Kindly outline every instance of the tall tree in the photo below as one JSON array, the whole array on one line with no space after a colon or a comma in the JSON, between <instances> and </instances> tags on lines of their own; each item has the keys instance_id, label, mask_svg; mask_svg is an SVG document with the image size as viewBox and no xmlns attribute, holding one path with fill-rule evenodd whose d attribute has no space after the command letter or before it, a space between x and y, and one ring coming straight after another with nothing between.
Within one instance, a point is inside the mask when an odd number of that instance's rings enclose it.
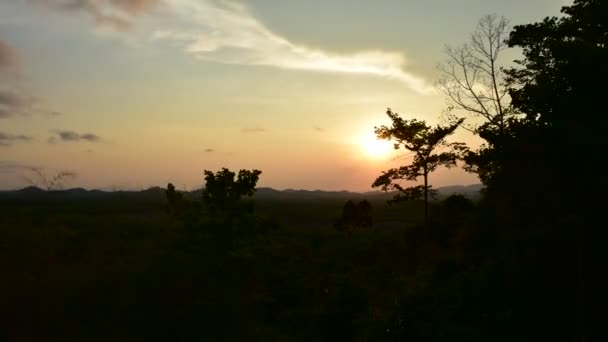
<instances>
[{"instance_id":1,"label":"tall tree","mask_svg":"<svg viewBox=\"0 0 608 342\"><path fill-rule=\"evenodd\" d=\"M575 228L579 287L579 341L590 339L587 335L585 303L593 303L586 300L584 271L585 267L585 248L587 243L595 246L597 252L603 234L589 224L595 212L585 199L602 197L601 189L606 189L606 180L602 166L605 153L605 87L601 86L608 77L608 2L597 0L575 0L572 5L562 8L563 17L549 17L539 22L515 27L508 40L508 44L522 49L524 58L517 62L520 66L507 71L509 80L514 86L511 92L513 106L527 116L510 129L513 135L526 138L511 141L505 148L518 154L508 162L508 172L496 176L497 183L507 184L510 189L542 189L530 205L539 218L550 223L549 228ZM576 201L567 201L562 197L564 192ZM572 169L579 169L580 177L573 177ZM513 172L524 168L525 174ZM589 180L594 181L594 186L588 186Z\"/></svg>"},{"instance_id":2,"label":"tall tree","mask_svg":"<svg viewBox=\"0 0 608 342\"><path fill-rule=\"evenodd\" d=\"M486 15L480 19L475 30L465 44L456 47L446 46L445 51L448 60L438 66L442 74L440 80L436 83L436 87L447 96L450 109L446 113L451 122L461 118L480 119L473 122L468 121L463 127L475 133L482 125L497 129L500 133L504 132L507 118L511 115L507 86L504 82L504 74L499 64L502 51L507 48L506 40L509 32L509 22L505 17L494 15Z\"/></svg>"},{"instance_id":3,"label":"tall tree","mask_svg":"<svg viewBox=\"0 0 608 342\"><path fill-rule=\"evenodd\" d=\"M431 188L428 181L428 175L440 166L452 167L456 165L460 153L464 147L459 143L447 143L446 138L453 133L462 123L465 119L460 119L456 122L448 126L429 126L423 121L415 119L408 120L401 117L389 108L386 113L392 121L391 127L386 126L376 127L375 132L378 138L394 141L394 149L404 148L414 154L411 165L402 166L385 171L373 182L372 187L381 187L385 191L398 190L397 196L392 200L396 201L418 199L423 198L425 204L424 215L427 226L429 221L429 192ZM405 188L398 183L402 180L415 181L422 176L424 184ZM441 152L435 150L448 148L449 150Z\"/></svg>"}]
</instances>

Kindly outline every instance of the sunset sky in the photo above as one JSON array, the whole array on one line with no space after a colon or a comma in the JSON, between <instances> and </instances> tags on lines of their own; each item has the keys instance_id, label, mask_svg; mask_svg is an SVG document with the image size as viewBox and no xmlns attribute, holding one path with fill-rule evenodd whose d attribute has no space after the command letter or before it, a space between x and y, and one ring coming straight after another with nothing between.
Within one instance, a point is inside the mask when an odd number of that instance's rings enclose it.
<instances>
[{"instance_id":1,"label":"sunset sky","mask_svg":"<svg viewBox=\"0 0 608 342\"><path fill-rule=\"evenodd\" d=\"M29 166L43 168L49 175L66 168L79 174L70 187L113 189L137 189L174 183L179 188L193 189L203 184L203 169L262 169L259 187L367 191L380 171L407 162L400 151L387 153L373 139L373 127L387 123L385 112L388 106L405 117L422 119L436 125L446 104L444 97L436 92L433 85L438 78L437 64L444 60L443 45L464 43L482 15L494 13L508 17L513 25L533 22L558 13L565 0L232 0L0 0L0 190L27 186L23 178ZM430 176L433 186L477 183L475 176L459 170L441 170ZM452 139L477 143L467 132L458 132ZM518 52L509 50L505 56L512 60Z\"/></svg>"}]
</instances>

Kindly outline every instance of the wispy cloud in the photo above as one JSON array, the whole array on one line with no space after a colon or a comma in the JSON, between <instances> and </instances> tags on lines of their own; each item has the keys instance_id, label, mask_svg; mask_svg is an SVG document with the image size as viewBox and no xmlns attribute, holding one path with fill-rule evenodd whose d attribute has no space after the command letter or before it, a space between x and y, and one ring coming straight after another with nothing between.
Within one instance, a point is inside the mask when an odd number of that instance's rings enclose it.
<instances>
[{"instance_id":1,"label":"wispy cloud","mask_svg":"<svg viewBox=\"0 0 608 342\"><path fill-rule=\"evenodd\" d=\"M349 54L338 54L297 44L273 32L259 20L243 5L232 1L214 0L167 0L167 5L180 19L181 27L159 30L153 34L153 39L166 39L176 42L188 53L202 59L220 63L269 66L287 69L373 75L398 80L419 93L428 93L433 89L422 79L413 75L405 70L405 58L401 53L372 50Z\"/></svg>"},{"instance_id":2,"label":"wispy cloud","mask_svg":"<svg viewBox=\"0 0 608 342\"><path fill-rule=\"evenodd\" d=\"M161 0L29 0L30 2L59 10L70 12L83 12L90 16L98 26L108 26L120 30L128 29L131 26L133 17L138 15L158 5Z\"/></svg>"},{"instance_id":3,"label":"wispy cloud","mask_svg":"<svg viewBox=\"0 0 608 342\"><path fill-rule=\"evenodd\" d=\"M23 134L16 135L3 132L0 132L0 147L4 146L5 147L10 146L15 142L25 142L33 140L34 139L30 136L22 135Z\"/></svg>"},{"instance_id":4,"label":"wispy cloud","mask_svg":"<svg viewBox=\"0 0 608 342\"><path fill-rule=\"evenodd\" d=\"M37 111L34 107L36 99L13 84L13 89L0 89L0 119L20 115L25 115ZM9 85L7 82L5 86Z\"/></svg>"},{"instance_id":5,"label":"wispy cloud","mask_svg":"<svg viewBox=\"0 0 608 342\"><path fill-rule=\"evenodd\" d=\"M40 107L41 101L31 94L22 77L22 61L20 55L14 48L4 41L0 40L0 119L21 115L34 114L41 114L56 115L60 113Z\"/></svg>"},{"instance_id":6,"label":"wispy cloud","mask_svg":"<svg viewBox=\"0 0 608 342\"><path fill-rule=\"evenodd\" d=\"M81 134L74 131L66 130L59 130L54 132L56 135L49 138L48 141L50 143L56 143L60 141L65 142L76 142L83 141L94 142L98 142L102 139L98 135L90 133Z\"/></svg>"},{"instance_id":7,"label":"wispy cloud","mask_svg":"<svg viewBox=\"0 0 608 342\"><path fill-rule=\"evenodd\" d=\"M157 8L162 8L164 12L163 18L164 28L152 33L152 40L165 40L173 42L187 53L203 60L226 64L265 66L294 70L370 75L392 79L402 82L411 89L422 94L432 93L435 89L421 78L406 70L406 59L402 53L371 49L349 54L340 54L299 44L274 32L251 13L247 6L239 2L228 0L29 0L29 1L67 12L85 13L94 19L97 26L107 26L122 30L129 28L137 16Z\"/></svg>"},{"instance_id":8,"label":"wispy cloud","mask_svg":"<svg viewBox=\"0 0 608 342\"><path fill-rule=\"evenodd\" d=\"M24 112L31 102L22 92L17 89L21 65L21 58L14 48L4 41L0 40L0 118L6 118Z\"/></svg>"},{"instance_id":9,"label":"wispy cloud","mask_svg":"<svg viewBox=\"0 0 608 342\"><path fill-rule=\"evenodd\" d=\"M246 127L241 130L242 133L261 133L266 132L266 129L265 129L261 127Z\"/></svg>"}]
</instances>

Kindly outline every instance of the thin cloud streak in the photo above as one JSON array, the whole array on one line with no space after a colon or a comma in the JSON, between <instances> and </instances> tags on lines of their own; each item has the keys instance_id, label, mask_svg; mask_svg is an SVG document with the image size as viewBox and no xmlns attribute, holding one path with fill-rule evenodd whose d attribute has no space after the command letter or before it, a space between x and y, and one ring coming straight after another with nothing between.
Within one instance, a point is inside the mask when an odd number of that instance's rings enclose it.
<instances>
[{"instance_id":1,"label":"thin cloud streak","mask_svg":"<svg viewBox=\"0 0 608 342\"><path fill-rule=\"evenodd\" d=\"M131 27L133 18L157 6L161 0L29 0L30 2L48 7L53 9L70 12L82 12L88 14L95 22L96 26L108 26L118 30L125 30Z\"/></svg>"},{"instance_id":2,"label":"thin cloud streak","mask_svg":"<svg viewBox=\"0 0 608 342\"><path fill-rule=\"evenodd\" d=\"M167 4L179 18L182 23L182 27L155 31L153 40L168 40L176 42L188 53L205 60L228 64L268 66L286 69L373 75L401 81L412 90L422 94L429 94L434 90L422 79L404 70L405 58L401 53L378 51L367 51L351 54L340 55L296 44L273 32L251 14L244 5L230 1L214 0L168 0Z\"/></svg>"},{"instance_id":3,"label":"thin cloud streak","mask_svg":"<svg viewBox=\"0 0 608 342\"><path fill-rule=\"evenodd\" d=\"M59 142L57 141L70 142L76 142L83 141L94 142L98 142L102 139L99 136L91 133L87 133L81 134L74 131L66 130L60 130L55 132L57 136L53 136L48 139L48 142L52 144Z\"/></svg>"},{"instance_id":4,"label":"thin cloud streak","mask_svg":"<svg viewBox=\"0 0 608 342\"><path fill-rule=\"evenodd\" d=\"M241 130L242 133L262 133L266 132L266 129L259 127L246 127Z\"/></svg>"},{"instance_id":5,"label":"thin cloud streak","mask_svg":"<svg viewBox=\"0 0 608 342\"><path fill-rule=\"evenodd\" d=\"M32 140L34 139L30 136L22 135L23 134L16 135L3 132L0 132L0 147L6 147L10 146L15 142L27 142Z\"/></svg>"}]
</instances>

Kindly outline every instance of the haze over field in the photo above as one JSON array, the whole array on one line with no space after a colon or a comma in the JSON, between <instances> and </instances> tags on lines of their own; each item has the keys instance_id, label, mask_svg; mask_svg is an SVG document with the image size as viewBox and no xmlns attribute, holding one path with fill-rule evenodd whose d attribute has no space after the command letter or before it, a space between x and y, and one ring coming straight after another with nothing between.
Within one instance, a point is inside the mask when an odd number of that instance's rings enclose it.
<instances>
[{"instance_id":1,"label":"haze over field","mask_svg":"<svg viewBox=\"0 0 608 342\"><path fill-rule=\"evenodd\" d=\"M557 13L564 0L509 1L371 1L360 0L304 1L124 0L0 0L0 189L24 187L23 172L27 167L74 170L79 176L71 185L89 188L137 188L174 182L177 186L192 189L201 185L203 169L263 169L260 187L367 191L380 171L404 162L388 145L374 141L373 127L388 123L384 114L387 106L404 115L436 124L446 100L433 88L444 44L461 44L483 14L498 13L509 18L513 25L530 22L549 13ZM456 169L440 170L431 177L433 186L478 183L476 176ZM476 140L463 131L451 138L475 145ZM513 51L507 51L507 61L516 57Z\"/></svg>"}]
</instances>

